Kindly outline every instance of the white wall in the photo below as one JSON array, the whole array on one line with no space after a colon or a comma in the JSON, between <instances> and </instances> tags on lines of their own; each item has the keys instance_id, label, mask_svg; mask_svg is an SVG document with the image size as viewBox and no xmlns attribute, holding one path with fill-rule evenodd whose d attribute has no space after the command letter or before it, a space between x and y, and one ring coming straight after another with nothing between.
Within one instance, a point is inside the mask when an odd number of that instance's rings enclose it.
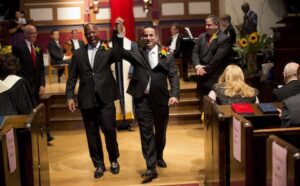
<instances>
[{"instance_id":1,"label":"white wall","mask_svg":"<svg viewBox=\"0 0 300 186\"><path fill-rule=\"evenodd\" d=\"M247 1L250 5L250 9L257 13L258 15L258 32L261 32L266 33L272 35L273 33L270 27L276 27L281 25L277 24L276 23L276 22L282 19L285 14L285 8L283 2L283 0L247 0ZM235 25L239 24L243 22L243 13L241 9L241 4L246 1L244 0L219 0L220 14L220 16L225 13L230 14L232 18L232 24Z\"/></svg>"}]
</instances>

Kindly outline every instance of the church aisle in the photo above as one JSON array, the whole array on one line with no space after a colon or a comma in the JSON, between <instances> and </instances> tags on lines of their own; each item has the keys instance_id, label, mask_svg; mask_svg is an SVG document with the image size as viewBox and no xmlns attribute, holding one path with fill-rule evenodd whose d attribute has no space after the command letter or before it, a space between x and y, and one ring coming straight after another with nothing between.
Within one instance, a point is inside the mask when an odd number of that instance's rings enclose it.
<instances>
[{"instance_id":1,"label":"church aisle","mask_svg":"<svg viewBox=\"0 0 300 186\"><path fill-rule=\"evenodd\" d=\"M93 178L94 168L89 156L84 130L60 131L52 131L55 138L52 145L48 147L51 186L88 186L92 185L111 186L141 185L141 179L140 175L145 169L146 165L141 152L139 132L137 126L134 132L122 131L118 131L118 138L120 153L119 161L121 168L119 175L114 175L109 171L105 172L104 176L97 180ZM191 125L169 125L167 133L167 143L164 156L169 168L164 169L158 168L159 177L146 185L169 185L195 183L202 183L204 176L204 156L203 131L198 124ZM104 150L105 154L105 161L107 170L109 170L110 166L106 150ZM104 140L103 134L101 137Z\"/></svg>"}]
</instances>

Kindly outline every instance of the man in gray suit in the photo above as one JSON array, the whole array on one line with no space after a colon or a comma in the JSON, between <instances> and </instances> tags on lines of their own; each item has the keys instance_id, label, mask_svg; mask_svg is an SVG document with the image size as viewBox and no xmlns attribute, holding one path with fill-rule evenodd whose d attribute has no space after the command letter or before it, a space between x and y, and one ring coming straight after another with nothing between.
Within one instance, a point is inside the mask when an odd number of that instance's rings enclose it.
<instances>
[{"instance_id":1,"label":"man in gray suit","mask_svg":"<svg viewBox=\"0 0 300 186\"><path fill-rule=\"evenodd\" d=\"M199 91L200 95L208 94L212 87L214 83L216 83L219 77L229 63L229 58L231 46L229 37L225 34L219 29L219 21L217 17L213 15L211 15L206 18L206 30L207 32L200 34L193 50L192 57L192 61L195 67L197 74L199 78L197 82L197 87Z\"/></svg>"}]
</instances>

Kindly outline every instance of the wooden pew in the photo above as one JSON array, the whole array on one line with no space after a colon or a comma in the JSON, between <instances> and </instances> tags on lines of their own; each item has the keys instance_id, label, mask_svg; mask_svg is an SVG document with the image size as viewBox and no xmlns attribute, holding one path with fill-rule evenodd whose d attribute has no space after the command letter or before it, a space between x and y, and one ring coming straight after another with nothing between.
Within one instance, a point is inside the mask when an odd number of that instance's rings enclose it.
<instances>
[{"instance_id":1,"label":"wooden pew","mask_svg":"<svg viewBox=\"0 0 300 186\"><path fill-rule=\"evenodd\" d=\"M225 127L229 122L228 118L225 118L223 113L219 109L216 103L208 97L204 95L203 101L204 121L203 120L204 126L204 140L205 162L205 181L207 185L217 186L220 185L227 185L225 181L230 179L226 178L229 168L226 166L229 165L225 163L226 158L226 154L222 153L226 151L225 147L225 141L220 139L226 138L224 136L224 132L226 133Z\"/></svg>"},{"instance_id":2,"label":"wooden pew","mask_svg":"<svg viewBox=\"0 0 300 186\"><path fill-rule=\"evenodd\" d=\"M203 110L205 114L204 121L205 123L204 128L205 160L205 182L209 185L227 186L230 185L230 135L229 128L231 124L231 120L233 112L230 105L218 105L212 100L206 96L204 96L203 101ZM279 123L280 119L276 114L268 115L264 115L258 108L256 104L252 104L255 114L247 117L249 120L257 125L261 125L267 121L273 121L270 123ZM276 103L276 106L281 107L280 103Z\"/></svg>"},{"instance_id":3,"label":"wooden pew","mask_svg":"<svg viewBox=\"0 0 300 186\"><path fill-rule=\"evenodd\" d=\"M294 146L292 142L292 144L276 136L272 135L267 139L267 186L271 186L272 184L272 174L274 170L274 168L272 168L272 163L274 156L272 148L273 147L273 143L275 143L286 150L287 151L286 164L287 165L285 174L287 179L283 181L289 186L299 186L300 184L300 148L299 144L295 144L298 146ZM283 176L281 173L279 176ZM274 182L276 181L278 180L274 180ZM281 180L283 180L282 177Z\"/></svg>"},{"instance_id":4,"label":"wooden pew","mask_svg":"<svg viewBox=\"0 0 300 186\"><path fill-rule=\"evenodd\" d=\"M266 141L269 136L273 134L277 135L285 139L296 142L299 141L300 131L300 127L296 128L281 128L280 123L272 123L272 121L264 120L262 116L258 118L262 118L259 123L254 123L258 120L248 121L252 117L248 117L247 120L237 114L233 113L233 118L235 118L241 123L234 126L240 126L239 134L241 138L237 137L235 140L232 135L236 136L238 132L233 131L238 131L237 127L233 127L234 119L232 119L232 123L230 126L230 186L266 186ZM240 162L234 156L234 145L232 144L240 145ZM262 121L266 123L260 122ZM236 141L240 140L240 142Z\"/></svg>"},{"instance_id":5,"label":"wooden pew","mask_svg":"<svg viewBox=\"0 0 300 186\"><path fill-rule=\"evenodd\" d=\"M24 155L20 158L22 185L26 185L30 186L32 185L36 186L41 185L45 186L50 185L49 169L47 147L47 137L46 133L47 129L46 125L45 108L43 104L38 105L28 117L26 123L23 124L23 126L17 129L17 134L19 149L19 153Z\"/></svg>"},{"instance_id":6,"label":"wooden pew","mask_svg":"<svg viewBox=\"0 0 300 186\"><path fill-rule=\"evenodd\" d=\"M34 108L32 113L28 115L12 116L5 116L5 126L10 127L16 128L16 139L18 146L19 166L22 186L31 186L50 185L49 173L49 169L47 149L47 138L46 131L45 112L45 108L43 104L41 104Z\"/></svg>"},{"instance_id":7,"label":"wooden pew","mask_svg":"<svg viewBox=\"0 0 300 186\"><path fill-rule=\"evenodd\" d=\"M8 157L6 137L7 132L11 129L12 129L12 126L7 124L10 120L14 120L16 122L21 121L26 119L26 117L24 116L11 116L9 117L5 117L3 122L0 125L0 143L1 141L0 148L0 185L3 186L20 186L21 184L20 168L19 159L19 155L17 146L16 130L14 130L14 142L15 150L16 164L16 168L11 174L9 167Z\"/></svg>"}]
</instances>

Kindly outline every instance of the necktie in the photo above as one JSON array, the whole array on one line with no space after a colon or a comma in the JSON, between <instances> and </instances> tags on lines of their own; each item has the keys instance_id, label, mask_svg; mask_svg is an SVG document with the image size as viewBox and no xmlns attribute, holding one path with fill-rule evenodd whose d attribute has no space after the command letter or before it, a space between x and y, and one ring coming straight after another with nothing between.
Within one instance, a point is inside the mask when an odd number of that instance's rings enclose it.
<instances>
[{"instance_id":1,"label":"necktie","mask_svg":"<svg viewBox=\"0 0 300 186\"><path fill-rule=\"evenodd\" d=\"M30 48L31 52L30 50L31 54L31 57L33 61L34 65L36 65L36 57L35 52L33 46L33 44L30 44Z\"/></svg>"},{"instance_id":2,"label":"necktie","mask_svg":"<svg viewBox=\"0 0 300 186\"><path fill-rule=\"evenodd\" d=\"M97 49L98 48L93 48L91 56L91 60L90 62L92 69L94 65L94 60Z\"/></svg>"}]
</instances>

